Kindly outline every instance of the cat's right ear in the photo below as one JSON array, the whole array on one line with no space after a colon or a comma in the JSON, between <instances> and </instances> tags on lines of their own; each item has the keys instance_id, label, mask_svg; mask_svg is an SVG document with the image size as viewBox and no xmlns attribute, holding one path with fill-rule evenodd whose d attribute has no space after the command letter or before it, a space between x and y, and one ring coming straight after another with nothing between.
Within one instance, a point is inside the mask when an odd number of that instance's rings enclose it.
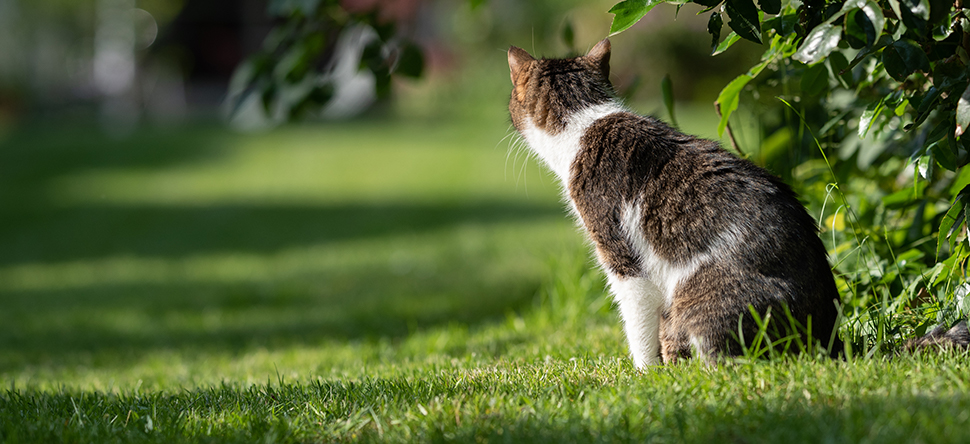
<instances>
[{"instance_id":1,"label":"cat's right ear","mask_svg":"<svg viewBox=\"0 0 970 444\"><path fill-rule=\"evenodd\" d=\"M526 51L512 45L508 51L508 59L510 70L510 77L516 93L520 101L524 99L527 77L526 75L530 66L535 59Z\"/></svg>"},{"instance_id":2,"label":"cat's right ear","mask_svg":"<svg viewBox=\"0 0 970 444\"><path fill-rule=\"evenodd\" d=\"M611 51L611 44L608 38L606 38L596 44L585 57L598 67L605 77L608 79L609 77L610 66L609 66Z\"/></svg>"}]
</instances>

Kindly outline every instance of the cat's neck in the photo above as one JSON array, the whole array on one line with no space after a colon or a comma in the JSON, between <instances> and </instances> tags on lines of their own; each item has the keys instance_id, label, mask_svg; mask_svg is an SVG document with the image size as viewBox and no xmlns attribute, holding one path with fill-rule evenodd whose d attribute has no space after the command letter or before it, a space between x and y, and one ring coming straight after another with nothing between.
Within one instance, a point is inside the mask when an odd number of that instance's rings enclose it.
<instances>
[{"instance_id":1,"label":"cat's neck","mask_svg":"<svg viewBox=\"0 0 970 444\"><path fill-rule=\"evenodd\" d=\"M559 178L567 189L570 176L570 168L581 148L580 141L589 127L596 121L611 114L630 111L617 100L610 101L588 107L573 113L568 119L564 129L556 133L552 133L545 128L541 128L535 125L531 118L526 118L520 132L530 147L547 165Z\"/></svg>"}]
</instances>

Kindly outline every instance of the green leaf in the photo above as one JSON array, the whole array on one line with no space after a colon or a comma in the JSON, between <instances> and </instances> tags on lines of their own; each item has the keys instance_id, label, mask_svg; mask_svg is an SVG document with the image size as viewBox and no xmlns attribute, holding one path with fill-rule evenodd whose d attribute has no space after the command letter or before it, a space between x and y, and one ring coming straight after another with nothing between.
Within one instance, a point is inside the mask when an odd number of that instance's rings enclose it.
<instances>
[{"instance_id":1,"label":"green leaf","mask_svg":"<svg viewBox=\"0 0 970 444\"><path fill-rule=\"evenodd\" d=\"M734 44L742 38L732 31L717 47L712 54L712 56L720 54L724 52Z\"/></svg>"},{"instance_id":2,"label":"green leaf","mask_svg":"<svg viewBox=\"0 0 970 444\"><path fill-rule=\"evenodd\" d=\"M926 274L930 275L929 276L929 283L930 281L934 287L937 283L937 280L941 274L944 274L944 271L947 271L947 268L943 262L939 262L931 268Z\"/></svg>"},{"instance_id":3,"label":"green leaf","mask_svg":"<svg viewBox=\"0 0 970 444\"><path fill-rule=\"evenodd\" d=\"M876 118L881 112L885 108L883 104L883 99L878 100L878 101L870 103L860 117L858 132L860 139L864 139L871 128Z\"/></svg>"},{"instance_id":4,"label":"green leaf","mask_svg":"<svg viewBox=\"0 0 970 444\"><path fill-rule=\"evenodd\" d=\"M699 4L708 8L712 8L720 4L723 0L689 0L694 3Z\"/></svg>"},{"instance_id":5,"label":"green leaf","mask_svg":"<svg viewBox=\"0 0 970 444\"><path fill-rule=\"evenodd\" d=\"M957 161L955 156L949 143L942 140L934 143L928 148L934 155L934 157L938 164L945 169L951 171L956 171L957 167Z\"/></svg>"},{"instance_id":6,"label":"green leaf","mask_svg":"<svg viewBox=\"0 0 970 444\"><path fill-rule=\"evenodd\" d=\"M653 8L659 4L664 3L665 0L624 0L611 8L607 13L615 14L610 29L610 36L615 35L629 28L635 24Z\"/></svg>"},{"instance_id":7,"label":"green leaf","mask_svg":"<svg viewBox=\"0 0 970 444\"><path fill-rule=\"evenodd\" d=\"M877 35L873 24L867 14L861 9L852 9L845 16L844 23L844 27L846 38L850 46L856 49L871 45L876 42Z\"/></svg>"},{"instance_id":8,"label":"green leaf","mask_svg":"<svg viewBox=\"0 0 970 444\"><path fill-rule=\"evenodd\" d=\"M880 36L880 37L876 44L870 47L866 47L859 51L847 67L846 70L850 70L862 61L892 43L893 43L892 37L884 34Z\"/></svg>"},{"instance_id":9,"label":"green leaf","mask_svg":"<svg viewBox=\"0 0 970 444\"><path fill-rule=\"evenodd\" d=\"M902 14L900 6L899 0L888 0L888 2L892 11L894 17L899 18Z\"/></svg>"},{"instance_id":10,"label":"green leaf","mask_svg":"<svg viewBox=\"0 0 970 444\"><path fill-rule=\"evenodd\" d=\"M933 156L931 151L927 154L918 158L917 160L916 167L916 171L919 175L919 176L925 180L929 180L933 173L933 169L934 161Z\"/></svg>"},{"instance_id":11,"label":"green leaf","mask_svg":"<svg viewBox=\"0 0 970 444\"><path fill-rule=\"evenodd\" d=\"M661 85L663 100L669 114L671 122L675 127L678 126L674 111L674 102L672 84L669 73L662 79Z\"/></svg>"},{"instance_id":12,"label":"green leaf","mask_svg":"<svg viewBox=\"0 0 970 444\"><path fill-rule=\"evenodd\" d=\"M842 6L840 12L845 13L853 9L861 8L866 2L866 0L846 0Z\"/></svg>"},{"instance_id":13,"label":"green leaf","mask_svg":"<svg viewBox=\"0 0 970 444\"><path fill-rule=\"evenodd\" d=\"M819 62L835 49L840 41L842 29L830 24L817 26L806 38L801 47L792 57L796 60L809 65Z\"/></svg>"},{"instance_id":14,"label":"green leaf","mask_svg":"<svg viewBox=\"0 0 970 444\"><path fill-rule=\"evenodd\" d=\"M759 0L759 5L762 11L769 14L778 14L781 9L781 0Z\"/></svg>"},{"instance_id":15,"label":"green leaf","mask_svg":"<svg viewBox=\"0 0 970 444\"><path fill-rule=\"evenodd\" d=\"M834 51L827 57L827 61L832 71L832 75L836 76L844 88L848 88L854 81L852 72L848 68L848 61L841 51Z\"/></svg>"},{"instance_id":16,"label":"green leaf","mask_svg":"<svg viewBox=\"0 0 970 444\"><path fill-rule=\"evenodd\" d=\"M961 268L959 264L961 262L966 258L962 255L954 254L947 259L939 263L943 265L943 269L939 275L933 280L933 286L935 286L947 279L955 272L959 272Z\"/></svg>"},{"instance_id":17,"label":"green leaf","mask_svg":"<svg viewBox=\"0 0 970 444\"><path fill-rule=\"evenodd\" d=\"M862 8L866 15L869 19L873 26L876 37L881 34L885 26L885 18L881 7L874 0L868 0Z\"/></svg>"},{"instance_id":18,"label":"green leaf","mask_svg":"<svg viewBox=\"0 0 970 444\"><path fill-rule=\"evenodd\" d=\"M965 64L956 57L945 60L939 61L934 65L932 73L933 85L938 88L953 94L963 89L966 82L968 73ZM934 45L934 48L938 48L948 43ZM943 58L949 57L954 54L942 55ZM938 61L939 57L931 57L927 57ZM953 42L954 46L959 43Z\"/></svg>"},{"instance_id":19,"label":"green leaf","mask_svg":"<svg viewBox=\"0 0 970 444\"><path fill-rule=\"evenodd\" d=\"M754 78L747 74L743 74L732 81L721 91L715 103L718 107L719 112L722 116L718 126L718 135L721 136L726 128L728 120L731 114L737 109L739 101L739 94L746 84Z\"/></svg>"},{"instance_id":20,"label":"green leaf","mask_svg":"<svg viewBox=\"0 0 970 444\"><path fill-rule=\"evenodd\" d=\"M812 95L818 95L828 84L828 71L823 64L817 64L805 70L801 77L800 85L803 94Z\"/></svg>"},{"instance_id":21,"label":"green leaf","mask_svg":"<svg viewBox=\"0 0 970 444\"><path fill-rule=\"evenodd\" d=\"M956 123L955 136L960 137L966 130L970 124L970 85L963 91L963 92L958 102L956 113Z\"/></svg>"},{"instance_id":22,"label":"green leaf","mask_svg":"<svg viewBox=\"0 0 970 444\"><path fill-rule=\"evenodd\" d=\"M929 133L925 138L925 143L928 147L928 145L941 140L947 137L947 134L952 128L946 120L941 120Z\"/></svg>"},{"instance_id":23,"label":"green leaf","mask_svg":"<svg viewBox=\"0 0 970 444\"><path fill-rule=\"evenodd\" d=\"M746 73L753 78L758 76L774 59L778 54L775 54L762 60L759 64L754 66Z\"/></svg>"},{"instance_id":24,"label":"green leaf","mask_svg":"<svg viewBox=\"0 0 970 444\"><path fill-rule=\"evenodd\" d=\"M911 249L901 253L897 258L898 263L899 261L900 266L904 266L908 263L925 257L925 253L917 249Z\"/></svg>"},{"instance_id":25,"label":"green leaf","mask_svg":"<svg viewBox=\"0 0 970 444\"><path fill-rule=\"evenodd\" d=\"M752 0L727 0L725 4L725 9L731 20L728 25L741 37L759 44L762 43L761 36L760 15Z\"/></svg>"},{"instance_id":26,"label":"green leaf","mask_svg":"<svg viewBox=\"0 0 970 444\"><path fill-rule=\"evenodd\" d=\"M921 34L926 31L927 25L930 15L930 9L928 0L899 0L899 6L902 20L906 27L914 30Z\"/></svg>"},{"instance_id":27,"label":"green leaf","mask_svg":"<svg viewBox=\"0 0 970 444\"><path fill-rule=\"evenodd\" d=\"M721 16L720 12L715 11L711 15L708 22L707 29L709 33L712 37L712 41L711 45L712 55L717 49L720 36L720 32L722 28L723 24L723 20Z\"/></svg>"},{"instance_id":28,"label":"green leaf","mask_svg":"<svg viewBox=\"0 0 970 444\"><path fill-rule=\"evenodd\" d=\"M916 71L919 70L926 72L930 71L929 61L926 55L923 51L915 42L905 39L901 39L889 45L884 49L882 57L884 65L888 74L896 80L901 82Z\"/></svg>"},{"instance_id":29,"label":"green leaf","mask_svg":"<svg viewBox=\"0 0 970 444\"><path fill-rule=\"evenodd\" d=\"M927 119L931 112L935 110L935 106L941 95L941 91L932 85L923 95L911 97L914 99L918 99L918 104L916 105L917 113L917 117L914 122L905 126L903 130L910 131L918 127Z\"/></svg>"},{"instance_id":30,"label":"green leaf","mask_svg":"<svg viewBox=\"0 0 970 444\"><path fill-rule=\"evenodd\" d=\"M964 168L959 172L954 180L953 184L948 189L950 195L953 196L958 195L959 191L970 184L970 168Z\"/></svg>"},{"instance_id":31,"label":"green leaf","mask_svg":"<svg viewBox=\"0 0 970 444\"><path fill-rule=\"evenodd\" d=\"M903 100L898 103L893 112L897 117L902 117L904 114L906 109L909 104L908 98Z\"/></svg>"},{"instance_id":32,"label":"green leaf","mask_svg":"<svg viewBox=\"0 0 970 444\"><path fill-rule=\"evenodd\" d=\"M961 223L965 220L966 211L963 211L966 203L966 199L970 196L970 184L962 189L954 199L950 207L941 221L938 233L937 257L939 257L944 242L950 241L952 236ZM952 252L953 245L952 240L949 244Z\"/></svg>"},{"instance_id":33,"label":"green leaf","mask_svg":"<svg viewBox=\"0 0 970 444\"><path fill-rule=\"evenodd\" d=\"M920 196L918 192L914 193L913 188L907 188L897 191L880 199L882 203L887 209L892 209L896 210L909 207L916 203L916 199ZM918 185L917 191L921 191L925 186L925 182L919 182L924 185Z\"/></svg>"},{"instance_id":34,"label":"green leaf","mask_svg":"<svg viewBox=\"0 0 970 444\"><path fill-rule=\"evenodd\" d=\"M775 34L785 37L796 31L799 22L798 15L791 13L793 14L780 15L763 21L762 25L762 29L771 29L777 32Z\"/></svg>"},{"instance_id":35,"label":"green leaf","mask_svg":"<svg viewBox=\"0 0 970 444\"><path fill-rule=\"evenodd\" d=\"M941 91L934 86L930 86L926 93L918 97L919 99L919 103L917 107L917 112L920 113L928 112L932 111L941 95Z\"/></svg>"}]
</instances>

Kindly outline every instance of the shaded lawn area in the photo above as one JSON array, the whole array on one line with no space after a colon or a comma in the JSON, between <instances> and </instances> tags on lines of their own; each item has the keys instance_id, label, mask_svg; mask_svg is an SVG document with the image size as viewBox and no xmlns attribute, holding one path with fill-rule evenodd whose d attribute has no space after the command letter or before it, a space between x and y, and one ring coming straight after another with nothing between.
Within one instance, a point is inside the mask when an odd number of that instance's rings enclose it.
<instances>
[{"instance_id":1,"label":"shaded lawn area","mask_svg":"<svg viewBox=\"0 0 970 444\"><path fill-rule=\"evenodd\" d=\"M501 123L485 127L470 121L445 125L415 120L296 126L260 134L237 134L215 126L142 130L118 140L84 127L24 128L5 136L0 144L0 360L0 374L5 380L50 383L31 372L58 375L63 369L103 362L123 367L157 352L239 355L263 347L313 346L332 341L398 340L409 333L448 322L469 325L501 317L533 301L551 254L576 248L580 239L560 208L557 186L509 148Z\"/></svg>"}]
</instances>

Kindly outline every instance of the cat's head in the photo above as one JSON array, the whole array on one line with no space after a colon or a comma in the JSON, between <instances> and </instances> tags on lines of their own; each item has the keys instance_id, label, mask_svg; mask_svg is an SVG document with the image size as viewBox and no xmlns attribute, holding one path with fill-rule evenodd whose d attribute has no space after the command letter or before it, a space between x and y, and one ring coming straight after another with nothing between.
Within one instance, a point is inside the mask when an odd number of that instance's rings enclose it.
<instances>
[{"instance_id":1,"label":"cat's head","mask_svg":"<svg viewBox=\"0 0 970 444\"><path fill-rule=\"evenodd\" d=\"M565 59L536 59L523 49L513 46L507 52L513 87L509 107L512 123L521 132L528 118L535 127L554 135L564 129L571 113L611 100L614 95L609 79L610 43L607 38L597 44L584 56Z\"/></svg>"}]
</instances>

